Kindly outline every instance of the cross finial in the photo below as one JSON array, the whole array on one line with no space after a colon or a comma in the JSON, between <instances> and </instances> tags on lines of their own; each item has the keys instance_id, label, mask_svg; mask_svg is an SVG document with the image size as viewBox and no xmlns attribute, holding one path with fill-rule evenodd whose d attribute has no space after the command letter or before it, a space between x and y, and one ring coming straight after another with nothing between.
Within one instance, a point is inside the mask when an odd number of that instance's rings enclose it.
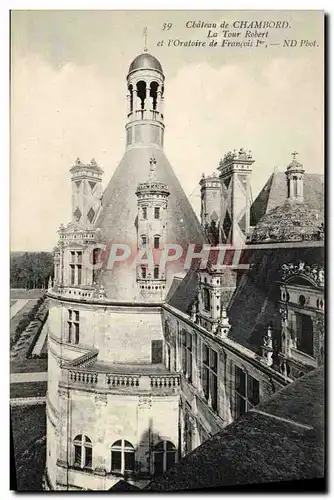
<instances>
[{"instance_id":1,"label":"cross finial","mask_svg":"<svg viewBox=\"0 0 334 500\"><path fill-rule=\"evenodd\" d=\"M143 31L144 41L144 52L147 52L148 50L148 34L147 27L145 27Z\"/></svg>"},{"instance_id":2,"label":"cross finial","mask_svg":"<svg viewBox=\"0 0 334 500\"><path fill-rule=\"evenodd\" d=\"M294 151L290 154L292 154L294 161L296 158L296 157L299 153L295 151Z\"/></svg>"}]
</instances>

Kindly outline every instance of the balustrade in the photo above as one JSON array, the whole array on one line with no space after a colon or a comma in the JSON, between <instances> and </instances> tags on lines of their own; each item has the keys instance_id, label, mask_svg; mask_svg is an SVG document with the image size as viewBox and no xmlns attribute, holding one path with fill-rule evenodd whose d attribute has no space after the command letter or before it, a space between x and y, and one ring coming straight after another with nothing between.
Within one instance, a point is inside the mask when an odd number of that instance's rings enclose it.
<instances>
[{"instance_id":1,"label":"balustrade","mask_svg":"<svg viewBox=\"0 0 334 500\"><path fill-rule=\"evenodd\" d=\"M175 391L180 385L180 376L176 374L153 375L149 374L123 374L101 373L79 369L64 369L64 373L63 382L72 385L84 385L88 387L100 388L106 390L117 390L129 392L135 391L152 393L159 394L160 391L164 393L175 393Z\"/></svg>"}]
</instances>

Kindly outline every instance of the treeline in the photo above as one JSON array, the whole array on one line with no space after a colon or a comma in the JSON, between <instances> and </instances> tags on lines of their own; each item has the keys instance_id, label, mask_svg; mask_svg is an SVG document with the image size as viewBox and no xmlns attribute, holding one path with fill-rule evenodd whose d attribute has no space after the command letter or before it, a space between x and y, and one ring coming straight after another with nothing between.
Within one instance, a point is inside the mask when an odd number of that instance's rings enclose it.
<instances>
[{"instance_id":1,"label":"treeline","mask_svg":"<svg viewBox=\"0 0 334 500\"><path fill-rule=\"evenodd\" d=\"M47 288L49 276L53 276L53 254L48 252L30 252L20 253L12 252L10 258L10 284L11 288L23 288L28 289Z\"/></svg>"}]
</instances>

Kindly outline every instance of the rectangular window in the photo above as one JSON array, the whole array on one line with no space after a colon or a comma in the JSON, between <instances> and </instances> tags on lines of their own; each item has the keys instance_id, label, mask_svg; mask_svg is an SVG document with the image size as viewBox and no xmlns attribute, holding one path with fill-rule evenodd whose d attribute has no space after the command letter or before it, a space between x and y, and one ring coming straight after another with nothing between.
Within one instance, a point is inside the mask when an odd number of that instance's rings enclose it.
<instances>
[{"instance_id":1,"label":"rectangular window","mask_svg":"<svg viewBox=\"0 0 334 500\"><path fill-rule=\"evenodd\" d=\"M154 279L158 279L159 277L159 266L155 266L154 269Z\"/></svg>"},{"instance_id":2,"label":"rectangular window","mask_svg":"<svg viewBox=\"0 0 334 500\"><path fill-rule=\"evenodd\" d=\"M122 466L121 455L121 451L112 451L112 463L111 467L113 471L121 471Z\"/></svg>"},{"instance_id":3,"label":"rectangular window","mask_svg":"<svg viewBox=\"0 0 334 500\"><path fill-rule=\"evenodd\" d=\"M147 275L147 270L145 266L142 266L141 268L142 278L145 279Z\"/></svg>"},{"instance_id":4,"label":"rectangular window","mask_svg":"<svg viewBox=\"0 0 334 500\"><path fill-rule=\"evenodd\" d=\"M74 465L80 467L81 467L81 446L77 445L75 445L74 448Z\"/></svg>"},{"instance_id":5,"label":"rectangular window","mask_svg":"<svg viewBox=\"0 0 334 500\"><path fill-rule=\"evenodd\" d=\"M82 263L82 251L78 251L77 254L77 263L80 264Z\"/></svg>"},{"instance_id":6,"label":"rectangular window","mask_svg":"<svg viewBox=\"0 0 334 500\"><path fill-rule=\"evenodd\" d=\"M86 447L85 450L85 467L91 468L92 466L92 448Z\"/></svg>"},{"instance_id":7,"label":"rectangular window","mask_svg":"<svg viewBox=\"0 0 334 500\"><path fill-rule=\"evenodd\" d=\"M155 452L154 455L154 474L156 475L160 475L164 472L163 467L163 452Z\"/></svg>"},{"instance_id":8,"label":"rectangular window","mask_svg":"<svg viewBox=\"0 0 334 500\"><path fill-rule=\"evenodd\" d=\"M175 452L167 452L166 463L166 468L167 470L172 467L175 463Z\"/></svg>"},{"instance_id":9,"label":"rectangular window","mask_svg":"<svg viewBox=\"0 0 334 500\"><path fill-rule=\"evenodd\" d=\"M217 379L218 361L217 352L211 349L206 345L202 343L202 386L205 397L211 404L211 408L215 411L217 411L218 404L217 398L218 388Z\"/></svg>"},{"instance_id":10,"label":"rectangular window","mask_svg":"<svg viewBox=\"0 0 334 500\"><path fill-rule=\"evenodd\" d=\"M68 321L68 342L71 343L72 341L72 322Z\"/></svg>"},{"instance_id":11,"label":"rectangular window","mask_svg":"<svg viewBox=\"0 0 334 500\"><path fill-rule=\"evenodd\" d=\"M154 217L155 219L159 219L160 217L160 207L155 207L154 210Z\"/></svg>"},{"instance_id":12,"label":"rectangular window","mask_svg":"<svg viewBox=\"0 0 334 500\"><path fill-rule=\"evenodd\" d=\"M182 371L185 376L189 382L192 382L192 335L189 333L183 330L182 333L181 359L182 363Z\"/></svg>"},{"instance_id":13,"label":"rectangular window","mask_svg":"<svg viewBox=\"0 0 334 500\"><path fill-rule=\"evenodd\" d=\"M159 249L160 245L160 238L159 236L155 236L154 239L154 249Z\"/></svg>"},{"instance_id":14,"label":"rectangular window","mask_svg":"<svg viewBox=\"0 0 334 500\"><path fill-rule=\"evenodd\" d=\"M68 342L78 344L80 340L79 335L79 329L80 331L79 322L79 311L76 311L68 310Z\"/></svg>"},{"instance_id":15,"label":"rectangular window","mask_svg":"<svg viewBox=\"0 0 334 500\"><path fill-rule=\"evenodd\" d=\"M146 235L144 235L141 237L142 241L142 247L146 247L147 243L147 239Z\"/></svg>"},{"instance_id":16,"label":"rectangular window","mask_svg":"<svg viewBox=\"0 0 334 500\"><path fill-rule=\"evenodd\" d=\"M73 251L70 252L71 258L71 263L75 263L75 252Z\"/></svg>"},{"instance_id":17,"label":"rectangular window","mask_svg":"<svg viewBox=\"0 0 334 500\"><path fill-rule=\"evenodd\" d=\"M75 285L75 265L70 265L70 283L71 285Z\"/></svg>"},{"instance_id":18,"label":"rectangular window","mask_svg":"<svg viewBox=\"0 0 334 500\"><path fill-rule=\"evenodd\" d=\"M163 361L163 341L161 340L152 340L151 343L151 354L152 364L162 363Z\"/></svg>"},{"instance_id":19,"label":"rectangular window","mask_svg":"<svg viewBox=\"0 0 334 500\"><path fill-rule=\"evenodd\" d=\"M134 452L126 452L125 450L124 455L124 467L125 471L133 471L135 466L135 456Z\"/></svg>"},{"instance_id":20,"label":"rectangular window","mask_svg":"<svg viewBox=\"0 0 334 500\"><path fill-rule=\"evenodd\" d=\"M235 366L235 417L238 418L246 412L259 403L259 381L252 377L247 373L237 366Z\"/></svg>"},{"instance_id":21,"label":"rectangular window","mask_svg":"<svg viewBox=\"0 0 334 500\"><path fill-rule=\"evenodd\" d=\"M311 356L315 355L314 354L313 341L313 322L311 316L304 314L296 313L296 323L297 349Z\"/></svg>"},{"instance_id":22,"label":"rectangular window","mask_svg":"<svg viewBox=\"0 0 334 500\"><path fill-rule=\"evenodd\" d=\"M147 207L142 207L142 217L145 221L147 218Z\"/></svg>"},{"instance_id":23,"label":"rectangular window","mask_svg":"<svg viewBox=\"0 0 334 500\"><path fill-rule=\"evenodd\" d=\"M75 329L75 344L78 344L79 342L79 323L74 323Z\"/></svg>"},{"instance_id":24,"label":"rectangular window","mask_svg":"<svg viewBox=\"0 0 334 500\"><path fill-rule=\"evenodd\" d=\"M77 265L77 284L80 285L81 285L82 277L82 267L81 265Z\"/></svg>"}]
</instances>

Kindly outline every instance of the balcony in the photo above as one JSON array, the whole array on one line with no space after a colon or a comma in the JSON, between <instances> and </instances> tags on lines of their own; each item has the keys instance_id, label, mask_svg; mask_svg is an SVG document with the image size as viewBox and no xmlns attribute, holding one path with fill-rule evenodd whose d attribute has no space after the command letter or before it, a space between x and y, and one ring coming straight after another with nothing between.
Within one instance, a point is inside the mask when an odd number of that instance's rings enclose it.
<instances>
[{"instance_id":1,"label":"balcony","mask_svg":"<svg viewBox=\"0 0 334 500\"><path fill-rule=\"evenodd\" d=\"M77 367L69 366L63 369L61 386L65 388L72 389L92 390L103 393L151 395L175 395L179 393L180 389L180 374L167 372L164 365L122 365L118 364L108 366L97 363L89 367Z\"/></svg>"}]
</instances>

